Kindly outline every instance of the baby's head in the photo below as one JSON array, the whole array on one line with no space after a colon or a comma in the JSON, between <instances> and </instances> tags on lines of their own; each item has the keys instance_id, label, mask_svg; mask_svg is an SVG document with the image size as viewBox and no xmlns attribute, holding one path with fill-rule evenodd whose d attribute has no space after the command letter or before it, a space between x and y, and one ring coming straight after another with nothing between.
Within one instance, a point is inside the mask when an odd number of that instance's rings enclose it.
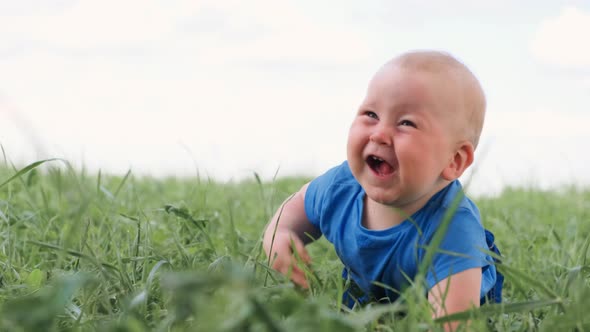
<instances>
[{"instance_id":1,"label":"baby's head","mask_svg":"<svg viewBox=\"0 0 590 332\"><path fill-rule=\"evenodd\" d=\"M400 206L415 203L419 206L424 200L461 175L465 169L471 165L482 128L485 111L485 97L478 81L467 67L448 54L432 51L418 51L406 53L393 59L380 68L370 82L367 93L351 126L347 148L347 157L352 173L373 200L387 204Z\"/></svg>"}]
</instances>

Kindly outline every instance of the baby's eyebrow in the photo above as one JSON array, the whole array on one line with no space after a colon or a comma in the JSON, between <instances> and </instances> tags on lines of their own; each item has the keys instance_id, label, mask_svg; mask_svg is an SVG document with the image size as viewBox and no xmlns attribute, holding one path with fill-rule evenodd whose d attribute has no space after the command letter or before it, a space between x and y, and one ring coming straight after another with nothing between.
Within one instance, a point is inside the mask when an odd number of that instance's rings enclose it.
<instances>
[{"instance_id":1,"label":"baby's eyebrow","mask_svg":"<svg viewBox=\"0 0 590 332\"><path fill-rule=\"evenodd\" d=\"M391 111L402 113L419 113L420 109L419 104L415 103L414 103L409 102L401 104L393 106L395 107L390 108Z\"/></svg>"},{"instance_id":2,"label":"baby's eyebrow","mask_svg":"<svg viewBox=\"0 0 590 332\"><path fill-rule=\"evenodd\" d=\"M375 102L368 102L367 104L366 100L363 100L359 107L360 110L371 109L376 109L376 105Z\"/></svg>"}]
</instances>

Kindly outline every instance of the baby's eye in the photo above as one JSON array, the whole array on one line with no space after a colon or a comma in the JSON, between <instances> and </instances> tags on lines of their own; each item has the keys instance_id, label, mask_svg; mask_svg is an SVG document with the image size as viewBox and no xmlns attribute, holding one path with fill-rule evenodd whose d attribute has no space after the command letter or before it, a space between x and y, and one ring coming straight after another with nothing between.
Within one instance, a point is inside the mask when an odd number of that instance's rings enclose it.
<instances>
[{"instance_id":1,"label":"baby's eye","mask_svg":"<svg viewBox=\"0 0 590 332\"><path fill-rule=\"evenodd\" d=\"M372 111L365 111L364 114L365 115L374 119L378 119L378 117L376 113Z\"/></svg>"},{"instance_id":2,"label":"baby's eye","mask_svg":"<svg viewBox=\"0 0 590 332\"><path fill-rule=\"evenodd\" d=\"M417 127L414 122L413 122L409 120L404 120L400 121L398 125L403 126L408 126L416 128Z\"/></svg>"}]
</instances>

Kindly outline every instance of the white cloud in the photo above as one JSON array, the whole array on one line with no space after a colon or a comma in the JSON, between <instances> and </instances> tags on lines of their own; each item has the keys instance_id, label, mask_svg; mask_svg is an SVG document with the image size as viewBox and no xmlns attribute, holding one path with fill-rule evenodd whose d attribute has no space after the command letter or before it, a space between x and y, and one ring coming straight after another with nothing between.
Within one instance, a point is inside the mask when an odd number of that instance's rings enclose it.
<instances>
[{"instance_id":1,"label":"white cloud","mask_svg":"<svg viewBox=\"0 0 590 332\"><path fill-rule=\"evenodd\" d=\"M185 31L185 39L178 45L171 45L172 49L183 48L205 62L227 66L228 63L269 64L285 63L347 65L364 60L371 55L372 50L361 29L353 24L331 22L312 16L303 9L288 1L253 0L248 2L240 1L206 1L201 4L197 15L187 18L185 30L196 29L196 31Z\"/></svg>"},{"instance_id":2,"label":"white cloud","mask_svg":"<svg viewBox=\"0 0 590 332\"><path fill-rule=\"evenodd\" d=\"M530 48L534 56L539 60L548 64L566 67L586 67L590 66L590 44L587 37L590 36L590 14L574 7L565 7L561 12L559 16L547 19L541 23L530 45Z\"/></svg>"},{"instance_id":3,"label":"white cloud","mask_svg":"<svg viewBox=\"0 0 590 332\"><path fill-rule=\"evenodd\" d=\"M171 31L173 27L170 14L155 1L143 1L139 0L121 1L110 0L100 1L89 1L85 0L76 3L57 12L33 12L26 15L16 15L1 17L0 30L6 32L0 34L0 38L4 40L25 40L44 43L54 46L78 48L112 46L116 46L122 43L139 42L161 38Z\"/></svg>"},{"instance_id":4,"label":"white cloud","mask_svg":"<svg viewBox=\"0 0 590 332\"><path fill-rule=\"evenodd\" d=\"M494 138L500 137L523 138L521 137L536 138L568 138L585 137L590 138L587 128L587 124L590 123L590 113L582 112L554 111L540 109L533 111L487 112L484 127L484 135Z\"/></svg>"},{"instance_id":5,"label":"white cloud","mask_svg":"<svg viewBox=\"0 0 590 332\"><path fill-rule=\"evenodd\" d=\"M360 28L342 23L327 22L318 17L312 17L301 8L290 2L264 0L242 1L219 1L205 0L196 2L187 0L168 2L159 0L99 1L81 0L67 5L40 11L29 10L19 15L0 12L0 41L10 54L19 49L35 50L42 49L61 50L83 50L83 54L92 55L98 50L107 48L110 56L126 47L140 46L144 48L143 54L165 54L169 56L191 58L193 63L226 65L233 63L286 63L344 65L361 62L373 53Z\"/></svg>"}]
</instances>

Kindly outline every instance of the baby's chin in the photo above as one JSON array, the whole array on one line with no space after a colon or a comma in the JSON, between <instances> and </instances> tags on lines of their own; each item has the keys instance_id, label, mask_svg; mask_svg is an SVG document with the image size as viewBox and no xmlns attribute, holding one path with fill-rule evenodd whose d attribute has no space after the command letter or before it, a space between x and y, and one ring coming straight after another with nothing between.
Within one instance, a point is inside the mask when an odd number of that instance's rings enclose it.
<instances>
[{"instance_id":1,"label":"baby's chin","mask_svg":"<svg viewBox=\"0 0 590 332\"><path fill-rule=\"evenodd\" d=\"M389 195L381 193L376 193L372 190L367 188L365 191L367 198L372 201L381 205L384 205L392 207L396 207L399 205L397 197L390 197L393 195Z\"/></svg>"}]
</instances>

